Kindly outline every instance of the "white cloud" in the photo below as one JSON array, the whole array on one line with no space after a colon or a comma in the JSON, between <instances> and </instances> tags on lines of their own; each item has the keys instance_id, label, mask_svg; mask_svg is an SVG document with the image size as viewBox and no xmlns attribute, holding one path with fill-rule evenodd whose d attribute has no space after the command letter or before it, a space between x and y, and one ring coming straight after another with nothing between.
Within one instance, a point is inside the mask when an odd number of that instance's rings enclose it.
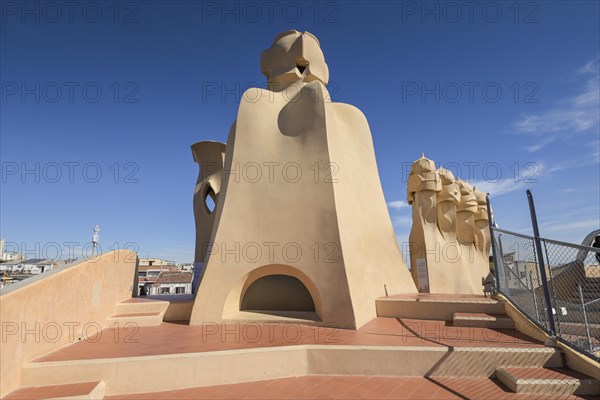
<instances>
[{"instance_id":1,"label":"white cloud","mask_svg":"<svg viewBox=\"0 0 600 400\"><path fill-rule=\"evenodd\" d=\"M533 152L537 151L541 149L546 145L542 143L539 143L535 145L527 146L525 147L526 151L530 153Z\"/></svg>"},{"instance_id":2,"label":"white cloud","mask_svg":"<svg viewBox=\"0 0 600 400\"><path fill-rule=\"evenodd\" d=\"M402 200L398 200L396 201L392 201L387 203L388 209L392 210L397 210L399 215L395 215L391 217L392 224L394 228L401 228L405 227L410 228L412 224L412 217L410 216L410 212L411 206L406 202Z\"/></svg>"},{"instance_id":3,"label":"white cloud","mask_svg":"<svg viewBox=\"0 0 600 400\"><path fill-rule=\"evenodd\" d=\"M551 136L546 139L541 141L536 144L529 146L525 146L525 150L530 153L535 152L543 148L547 145L553 142L557 139L556 136Z\"/></svg>"},{"instance_id":4,"label":"white cloud","mask_svg":"<svg viewBox=\"0 0 600 400\"><path fill-rule=\"evenodd\" d=\"M407 234L399 234L397 235L396 236L397 244L401 251L404 260L407 266L410 268L410 262L409 239L409 235Z\"/></svg>"},{"instance_id":5,"label":"white cloud","mask_svg":"<svg viewBox=\"0 0 600 400\"><path fill-rule=\"evenodd\" d=\"M600 163L600 140L597 140L593 141L588 144L592 149L592 162L595 163Z\"/></svg>"},{"instance_id":6,"label":"white cloud","mask_svg":"<svg viewBox=\"0 0 600 400\"><path fill-rule=\"evenodd\" d=\"M572 168L588 167L589 166L594 165L600 162L600 156L598 148L592 150L592 154L580 154L578 157L564 160L556 163L552 165L545 168L545 173L549 175L551 173Z\"/></svg>"},{"instance_id":7,"label":"white cloud","mask_svg":"<svg viewBox=\"0 0 600 400\"><path fill-rule=\"evenodd\" d=\"M600 222L597 218L588 218L588 219L577 221L570 220L566 222L553 222L540 225L540 229L544 234L549 233L556 233L564 235L564 234L573 232L580 233L581 238L578 240L582 240L585 235L595 229L598 229Z\"/></svg>"},{"instance_id":8,"label":"white cloud","mask_svg":"<svg viewBox=\"0 0 600 400\"><path fill-rule=\"evenodd\" d=\"M505 194L524 189L525 185L523 180L516 180L512 178L508 178L502 179L493 182L489 181L477 181L473 183L477 190L482 191L480 192L488 193L492 196L496 197Z\"/></svg>"},{"instance_id":9,"label":"white cloud","mask_svg":"<svg viewBox=\"0 0 600 400\"><path fill-rule=\"evenodd\" d=\"M408 216L396 216L391 218L393 226L396 228L397 227L405 227L410 228L412 224L412 217Z\"/></svg>"},{"instance_id":10,"label":"white cloud","mask_svg":"<svg viewBox=\"0 0 600 400\"><path fill-rule=\"evenodd\" d=\"M576 72L580 73L578 74L593 73L598 73L598 68L599 58L590 61Z\"/></svg>"},{"instance_id":11,"label":"white cloud","mask_svg":"<svg viewBox=\"0 0 600 400\"><path fill-rule=\"evenodd\" d=\"M557 133L566 134L580 133L594 129L597 130L599 126L600 114L600 76L599 72L600 58L596 58L577 71L578 75L588 77L584 87L577 95L562 101L559 107L534 114L525 115L513 123L513 128L516 133L538 136ZM548 144L547 139L529 147L528 152L536 151Z\"/></svg>"},{"instance_id":12,"label":"white cloud","mask_svg":"<svg viewBox=\"0 0 600 400\"><path fill-rule=\"evenodd\" d=\"M410 206L409 205L407 202L400 200L396 200L398 201L392 201L387 203L388 208L393 209L402 209Z\"/></svg>"}]
</instances>

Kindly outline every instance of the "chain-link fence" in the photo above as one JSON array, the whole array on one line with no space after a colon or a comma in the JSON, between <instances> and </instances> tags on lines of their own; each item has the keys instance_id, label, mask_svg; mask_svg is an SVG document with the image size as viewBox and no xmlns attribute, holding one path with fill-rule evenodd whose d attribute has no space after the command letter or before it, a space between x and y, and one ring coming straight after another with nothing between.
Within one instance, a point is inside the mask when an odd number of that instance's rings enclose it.
<instances>
[{"instance_id":1,"label":"chain-link fence","mask_svg":"<svg viewBox=\"0 0 600 400\"><path fill-rule=\"evenodd\" d=\"M600 357L600 249L547 239L539 238L539 248L534 237L520 234L496 228L491 228L496 260L495 264L499 290L529 318L546 331L567 344L597 359Z\"/></svg>"}]
</instances>

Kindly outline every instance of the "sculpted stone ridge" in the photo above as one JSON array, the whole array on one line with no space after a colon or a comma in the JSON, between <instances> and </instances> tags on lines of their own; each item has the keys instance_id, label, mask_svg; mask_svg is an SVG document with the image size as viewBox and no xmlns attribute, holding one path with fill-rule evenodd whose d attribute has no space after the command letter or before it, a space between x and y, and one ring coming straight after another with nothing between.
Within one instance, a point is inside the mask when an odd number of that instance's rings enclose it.
<instances>
[{"instance_id":1,"label":"sculpted stone ridge","mask_svg":"<svg viewBox=\"0 0 600 400\"><path fill-rule=\"evenodd\" d=\"M226 144L213 141L201 141L191 146L194 161L199 164L199 172L194 192L193 203L194 215L197 234L194 260L195 264L194 272L197 276L200 273L208 250L213 228L215 217L214 209L209 209L207 204L209 197L216 207L221 191L223 166L226 149Z\"/></svg>"},{"instance_id":2,"label":"sculpted stone ridge","mask_svg":"<svg viewBox=\"0 0 600 400\"><path fill-rule=\"evenodd\" d=\"M439 191L441 188L441 183L439 175L434 162L428 159L422 153L421 157L412 164L410 174L408 178L407 199L409 204L412 204L414 200L414 193L422 191Z\"/></svg>"},{"instance_id":3,"label":"sculpted stone ridge","mask_svg":"<svg viewBox=\"0 0 600 400\"><path fill-rule=\"evenodd\" d=\"M491 242L489 227L489 218L486 198L486 194L477 190L473 190L478 203L477 210L474 216L475 234L475 243L478 250L484 255L489 254Z\"/></svg>"},{"instance_id":4,"label":"sculpted stone ridge","mask_svg":"<svg viewBox=\"0 0 600 400\"><path fill-rule=\"evenodd\" d=\"M327 86L329 79L329 70L318 40L315 36L308 32L301 33L295 30L291 30L276 36L271 47L261 53L261 70L267 79L270 90L277 91L283 90L292 84L309 83L316 80Z\"/></svg>"},{"instance_id":5,"label":"sculpted stone ridge","mask_svg":"<svg viewBox=\"0 0 600 400\"><path fill-rule=\"evenodd\" d=\"M441 190L438 196L438 203L446 201L451 201L455 203L459 202L461 197L460 194L460 190L451 171L450 171L441 167L437 170L441 180Z\"/></svg>"},{"instance_id":6,"label":"sculpted stone ridge","mask_svg":"<svg viewBox=\"0 0 600 400\"><path fill-rule=\"evenodd\" d=\"M487 205L486 198L486 194L480 191L476 190L476 188L474 188L474 194L477 201L477 209L475 217L476 220L481 219L488 221Z\"/></svg>"},{"instance_id":7,"label":"sculpted stone ridge","mask_svg":"<svg viewBox=\"0 0 600 400\"><path fill-rule=\"evenodd\" d=\"M458 179L457 183L460 190L461 197L460 201L458 205L458 211L465 211L475 213L477 210L477 200L473 190L473 187L465 181Z\"/></svg>"}]
</instances>

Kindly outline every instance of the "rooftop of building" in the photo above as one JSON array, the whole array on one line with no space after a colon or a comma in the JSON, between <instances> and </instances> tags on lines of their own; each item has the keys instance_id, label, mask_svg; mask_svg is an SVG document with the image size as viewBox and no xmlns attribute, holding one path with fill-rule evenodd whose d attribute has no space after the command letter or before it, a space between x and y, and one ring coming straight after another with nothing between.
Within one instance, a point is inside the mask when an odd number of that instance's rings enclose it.
<instances>
[{"instance_id":1,"label":"rooftop of building","mask_svg":"<svg viewBox=\"0 0 600 400\"><path fill-rule=\"evenodd\" d=\"M162 272L157 279L155 283L156 285L162 284L185 283L191 283L193 276L190 272L182 272L178 271L176 272Z\"/></svg>"}]
</instances>

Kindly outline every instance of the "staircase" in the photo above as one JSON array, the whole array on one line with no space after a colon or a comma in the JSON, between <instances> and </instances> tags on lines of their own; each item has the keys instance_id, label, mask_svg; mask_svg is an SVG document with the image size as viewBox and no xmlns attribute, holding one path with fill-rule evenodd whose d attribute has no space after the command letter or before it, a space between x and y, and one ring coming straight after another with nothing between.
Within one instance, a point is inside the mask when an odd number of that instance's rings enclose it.
<instances>
[{"instance_id":1,"label":"staircase","mask_svg":"<svg viewBox=\"0 0 600 400\"><path fill-rule=\"evenodd\" d=\"M442 320L453 327L478 328L504 331L513 330L516 334L514 321L504 313L504 303L498 300L477 296L420 294L391 296L377 299L376 304L378 316L401 319L428 320ZM600 395L600 381L570 369L565 365L563 356L560 361L533 363L527 360L526 349L520 348L509 349L515 355L504 359L504 365L496 368L494 373L490 378L496 378L514 393L521 394L552 395ZM564 329L581 330L580 324L563 323ZM555 350L562 353L560 349Z\"/></svg>"},{"instance_id":2,"label":"staircase","mask_svg":"<svg viewBox=\"0 0 600 400\"><path fill-rule=\"evenodd\" d=\"M455 313L482 313L496 315L504 314L504 304L500 301L490 298L486 298L482 296L468 295L421 294L416 295L400 295L383 297L376 299L376 305L377 315L381 317L401 318L452 321Z\"/></svg>"},{"instance_id":3,"label":"staircase","mask_svg":"<svg viewBox=\"0 0 600 400\"><path fill-rule=\"evenodd\" d=\"M471 313L454 312L453 315L453 326L460 327L475 327L493 329L514 329L515 325L513 320L504 314Z\"/></svg>"},{"instance_id":4,"label":"staircase","mask_svg":"<svg viewBox=\"0 0 600 400\"><path fill-rule=\"evenodd\" d=\"M496 378L504 384L515 393L520 393L547 395L591 395L600 394L600 381L567 368L563 365L559 368L529 367L525 366L515 367L502 367L496 369ZM513 320L504 314L468 313L453 313L453 326L460 327L473 327L493 329L514 329L515 325Z\"/></svg>"},{"instance_id":5,"label":"staircase","mask_svg":"<svg viewBox=\"0 0 600 400\"><path fill-rule=\"evenodd\" d=\"M146 299L138 297L132 298L117 304L116 309L116 313L107 319L107 327L119 327L123 328L132 327L140 327L157 326L161 324L165 313L169 305L168 301L157 300L153 299Z\"/></svg>"},{"instance_id":6,"label":"staircase","mask_svg":"<svg viewBox=\"0 0 600 400\"><path fill-rule=\"evenodd\" d=\"M557 369L537 368L515 367L504 367L497 369L496 374L497 378L515 393L539 394L552 395L596 395L600 393L600 381L566 368Z\"/></svg>"},{"instance_id":7,"label":"staircase","mask_svg":"<svg viewBox=\"0 0 600 400\"><path fill-rule=\"evenodd\" d=\"M496 369L496 378L504 384L515 393L520 393L547 395L591 395L600 394L600 381L567 368L563 365L559 368L527 367L503 367ZM504 314L468 313L458 313L453 313L453 326L460 327L475 327L493 329L514 329L515 325L513 320Z\"/></svg>"}]
</instances>

